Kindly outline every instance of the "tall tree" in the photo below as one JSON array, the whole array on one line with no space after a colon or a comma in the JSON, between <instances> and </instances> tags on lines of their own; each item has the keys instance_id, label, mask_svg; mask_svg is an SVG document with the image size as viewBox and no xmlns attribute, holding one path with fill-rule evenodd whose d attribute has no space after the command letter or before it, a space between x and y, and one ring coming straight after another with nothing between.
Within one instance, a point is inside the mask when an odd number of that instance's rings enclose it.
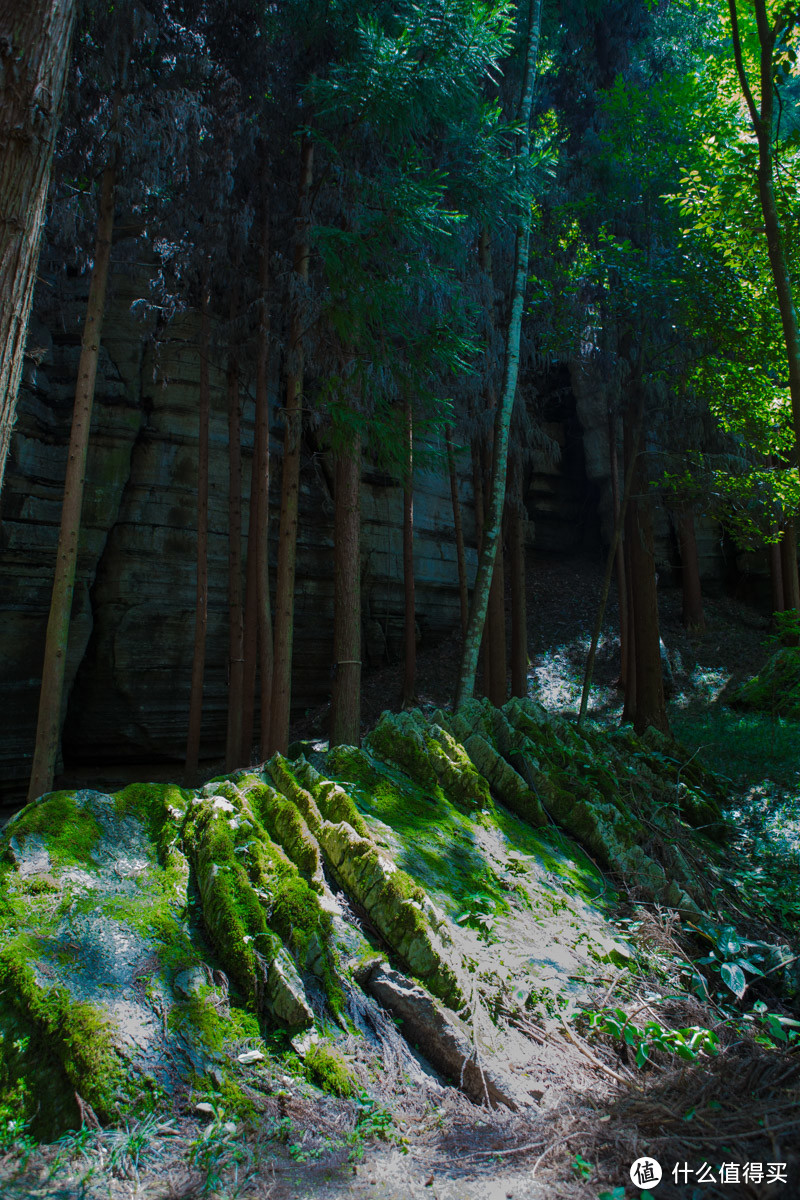
<instances>
[{"instance_id":1,"label":"tall tree","mask_svg":"<svg viewBox=\"0 0 800 1200\"><path fill-rule=\"evenodd\" d=\"M197 526L197 552L195 626L186 755L185 763L187 774L194 774L198 770L202 717L202 704L208 612L208 516L209 494L209 434L210 400L209 360L211 344L210 315L210 283L208 269L205 265L201 282L201 318L199 352Z\"/></svg>"},{"instance_id":2,"label":"tall tree","mask_svg":"<svg viewBox=\"0 0 800 1200\"><path fill-rule=\"evenodd\" d=\"M505 493L509 432L517 384L522 315L527 275L532 210L528 201L519 208L516 219L514 272L511 295L501 396L496 418L492 465L492 484L477 575L473 592L467 634L465 638L456 698L456 708L462 705L473 696L481 637L485 621L492 576L501 532ZM525 75L519 109L520 153L523 160L529 155L531 137L530 129L541 25L541 0L529 0Z\"/></svg>"},{"instance_id":3,"label":"tall tree","mask_svg":"<svg viewBox=\"0 0 800 1200\"><path fill-rule=\"evenodd\" d=\"M47 629L37 727L28 797L30 801L52 788L60 741L63 694L70 619L78 551L82 503L106 290L108 278L114 215L117 171L117 148L114 142L102 177L94 261L84 326L70 439L54 583Z\"/></svg>"},{"instance_id":4,"label":"tall tree","mask_svg":"<svg viewBox=\"0 0 800 1200\"><path fill-rule=\"evenodd\" d=\"M414 435L412 401L407 397L404 403L404 414L406 449L406 462L403 477L403 570L404 592L404 668L401 703L404 708L411 707L415 701L416 681L416 622L414 556L414 482L413 447Z\"/></svg>"},{"instance_id":5,"label":"tall tree","mask_svg":"<svg viewBox=\"0 0 800 1200\"><path fill-rule=\"evenodd\" d=\"M786 245L786 237L775 193L774 117L776 93L780 99L779 79L781 74L776 53L781 48L785 49L788 36L800 26L800 17L796 5L788 3L773 7L774 13L769 12L766 0L753 0L758 49L756 69L758 83L755 88L751 84L740 28L737 0L728 0L736 69L758 143L758 191L763 216L769 261L783 329L795 441L800 448L800 332Z\"/></svg>"},{"instance_id":6,"label":"tall tree","mask_svg":"<svg viewBox=\"0 0 800 1200\"><path fill-rule=\"evenodd\" d=\"M30 311L33 296L46 201L67 74L76 8L75 0L33 0L23 6L13 0L0 0L0 243L0 492L14 420Z\"/></svg>"},{"instance_id":7,"label":"tall tree","mask_svg":"<svg viewBox=\"0 0 800 1200\"><path fill-rule=\"evenodd\" d=\"M331 703L330 744L360 745L361 633L360 573L360 499L361 435L356 431L336 451L335 486L334 583L334 674Z\"/></svg>"},{"instance_id":8,"label":"tall tree","mask_svg":"<svg viewBox=\"0 0 800 1200\"><path fill-rule=\"evenodd\" d=\"M288 352L281 502L276 580L274 627L274 656L270 719L270 736L267 752L277 750L285 753L288 748L291 696L292 647L294 626L294 589L298 524L300 459L303 409L304 365L304 330L303 293L308 281L310 250L310 197L313 171L314 143L306 133L301 140L300 166L293 266L295 281Z\"/></svg>"}]
</instances>

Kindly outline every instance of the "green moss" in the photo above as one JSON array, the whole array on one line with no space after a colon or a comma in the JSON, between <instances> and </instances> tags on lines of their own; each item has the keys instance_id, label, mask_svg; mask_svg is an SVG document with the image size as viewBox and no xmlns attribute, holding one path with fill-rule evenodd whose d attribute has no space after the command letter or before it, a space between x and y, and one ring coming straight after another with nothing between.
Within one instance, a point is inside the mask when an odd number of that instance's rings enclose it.
<instances>
[{"instance_id":1,"label":"green moss","mask_svg":"<svg viewBox=\"0 0 800 1200\"><path fill-rule=\"evenodd\" d=\"M800 650L796 647L783 647L772 655L759 673L739 687L732 696L732 702L740 706L796 719L800 718Z\"/></svg>"},{"instance_id":2,"label":"green moss","mask_svg":"<svg viewBox=\"0 0 800 1200\"><path fill-rule=\"evenodd\" d=\"M30 836L38 835L44 843L55 866L64 866L72 864L94 865L91 853L102 835L102 829L90 809L79 805L74 792L60 791L46 794L22 810L6 827L0 840L6 858L10 857L9 844L12 837L20 845Z\"/></svg>"},{"instance_id":3,"label":"green moss","mask_svg":"<svg viewBox=\"0 0 800 1200\"><path fill-rule=\"evenodd\" d=\"M278 790L296 806L313 836L318 837L323 818L312 794L298 782L293 769L294 765L277 752L265 765Z\"/></svg>"},{"instance_id":4,"label":"green moss","mask_svg":"<svg viewBox=\"0 0 800 1200\"><path fill-rule=\"evenodd\" d=\"M271 838L280 845L300 872L312 879L319 880L321 875L321 865L318 845L305 820L294 803L268 785L257 781L248 790L248 796Z\"/></svg>"},{"instance_id":5,"label":"green moss","mask_svg":"<svg viewBox=\"0 0 800 1200\"><path fill-rule=\"evenodd\" d=\"M305 1054L304 1065L307 1078L327 1093L341 1097L349 1097L357 1094L360 1085L340 1051L328 1043L318 1042L313 1044Z\"/></svg>"},{"instance_id":6,"label":"green moss","mask_svg":"<svg viewBox=\"0 0 800 1200\"><path fill-rule=\"evenodd\" d=\"M101 1117L109 1118L114 1114L116 1103L125 1098L126 1074L114 1046L112 1025L98 1010L89 1004L74 1004L66 990L56 986L46 990L38 984L30 964L36 953L35 940L25 936L18 936L5 945L0 952L0 987L7 988L24 1015L53 1047L75 1089L87 1100Z\"/></svg>"}]
</instances>

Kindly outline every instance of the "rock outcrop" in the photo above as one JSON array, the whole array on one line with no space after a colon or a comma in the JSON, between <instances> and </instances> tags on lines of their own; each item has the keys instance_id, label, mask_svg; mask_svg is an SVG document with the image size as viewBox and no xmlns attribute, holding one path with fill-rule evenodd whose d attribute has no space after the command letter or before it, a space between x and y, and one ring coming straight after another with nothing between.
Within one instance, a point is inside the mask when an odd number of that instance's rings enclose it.
<instances>
[{"instance_id":1,"label":"rock outcrop","mask_svg":"<svg viewBox=\"0 0 800 1200\"><path fill-rule=\"evenodd\" d=\"M260 767L213 780L194 792L169 785L132 784L114 796L88 790L48 793L13 817L0 838L0 1089L20 1088L43 1136L53 1136L92 1112L105 1121L167 1096L178 1107L204 1088L236 1098L242 1067L270 1054L263 1037L276 1029L288 1036L365 1027L362 988L401 1023L402 1033L435 1067L476 1101L523 1106L542 1093L507 1057L510 1019L536 1008L545 1018L589 1000L591 987L603 983L608 964L627 964L633 953L608 916L615 893L597 869L636 881L641 894L704 921L722 850L707 835L710 822L724 839L715 780L666 741L583 733L530 702L514 700L501 709L474 702L455 715L385 714L363 749L339 747L314 761L277 756ZM310 1079L333 1066L327 1049L309 1058Z\"/></svg>"}]
</instances>

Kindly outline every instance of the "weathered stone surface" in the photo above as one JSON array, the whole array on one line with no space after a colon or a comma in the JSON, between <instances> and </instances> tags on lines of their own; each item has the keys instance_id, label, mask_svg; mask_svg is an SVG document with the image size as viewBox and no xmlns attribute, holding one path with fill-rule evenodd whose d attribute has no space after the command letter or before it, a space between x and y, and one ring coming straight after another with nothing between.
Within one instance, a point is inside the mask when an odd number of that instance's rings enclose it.
<instances>
[{"instance_id":1,"label":"weathered stone surface","mask_svg":"<svg viewBox=\"0 0 800 1200\"><path fill-rule=\"evenodd\" d=\"M418 1047L420 1051L436 1069L478 1103L502 1104L516 1112L519 1106L505 1083L496 1078L491 1070L480 1065L474 1044L464 1023L420 986L382 962L369 964L358 976L359 982L393 1017L402 1021L405 1038Z\"/></svg>"},{"instance_id":2,"label":"weathered stone surface","mask_svg":"<svg viewBox=\"0 0 800 1200\"><path fill-rule=\"evenodd\" d=\"M147 278L118 273L112 278L98 373L66 683L65 756L82 761L182 759L185 745L194 622L198 362L196 321L190 313L175 321L156 349L147 337L150 330L130 315L131 301L149 291ZM87 278L66 279L61 273L37 293L34 342L45 351L40 364L28 363L3 491L0 532L0 713L0 791L23 793L32 756L40 670L51 589ZM332 652L333 570L333 510L316 454L307 454L302 463L292 701L299 712L329 699ZM201 753L210 758L220 756L224 745L227 695L227 438L224 375L212 361L208 631ZM365 468L362 486L362 608L373 656L400 654L403 624L401 486L388 477ZM442 472L420 471L415 479L415 560L418 621L423 642L453 628L458 620L458 583L449 482ZM274 378L271 441L273 493L270 547L274 577L283 429L279 418L279 379ZM246 530L253 437L253 401L243 384L244 525ZM469 570L475 563L466 458L462 484Z\"/></svg>"}]
</instances>

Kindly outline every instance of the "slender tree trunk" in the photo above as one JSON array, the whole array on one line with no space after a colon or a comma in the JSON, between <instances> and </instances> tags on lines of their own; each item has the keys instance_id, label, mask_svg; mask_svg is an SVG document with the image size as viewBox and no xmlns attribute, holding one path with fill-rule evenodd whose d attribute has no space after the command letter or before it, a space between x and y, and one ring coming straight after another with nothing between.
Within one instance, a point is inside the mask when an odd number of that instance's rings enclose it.
<instances>
[{"instance_id":1,"label":"slender tree trunk","mask_svg":"<svg viewBox=\"0 0 800 1200\"><path fill-rule=\"evenodd\" d=\"M759 76L759 101L758 105L747 76L739 32L736 0L728 0L731 19L735 63L741 86L757 138L759 151L758 188L766 235L768 255L779 307L786 351L795 441L800 447L800 333L786 251L786 240L775 199L773 173L774 52L777 40L791 18L789 4L785 9L785 15L772 24L765 0L753 0L760 47Z\"/></svg>"},{"instance_id":2,"label":"slender tree trunk","mask_svg":"<svg viewBox=\"0 0 800 1200\"><path fill-rule=\"evenodd\" d=\"M263 570L266 562L261 542L266 542L268 520L262 524L266 511L260 497L269 468L267 371L269 347L269 203L265 200L261 229L261 243L259 257L259 318L256 352L256 391L254 421L254 440L248 522L247 556L244 611L242 741L242 763L250 763L254 740L256 678L259 661L259 640L263 618L259 608L265 594L267 598L267 618L269 614L268 590L259 584L259 572ZM266 449L261 440L267 436Z\"/></svg>"},{"instance_id":3,"label":"slender tree trunk","mask_svg":"<svg viewBox=\"0 0 800 1200\"><path fill-rule=\"evenodd\" d=\"M770 582L772 613L783 612L785 607L784 600L784 590L782 570L780 543L774 542L769 544L767 548L770 577Z\"/></svg>"},{"instance_id":4,"label":"slender tree trunk","mask_svg":"<svg viewBox=\"0 0 800 1200\"><path fill-rule=\"evenodd\" d=\"M624 685L624 701L621 719L623 723L633 723L636 715L636 681L637 677L636 662L635 622L636 618L633 590L633 579L630 549L632 534L632 518L629 511L625 524L625 540L624 545L628 620L628 652Z\"/></svg>"},{"instance_id":5,"label":"slender tree trunk","mask_svg":"<svg viewBox=\"0 0 800 1200\"><path fill-rule=\"evenodd\" d=\"M784 610L794 610L800 614L800 586L798 582L797 542L795 521L792 517L785 521L783 537L780 543L781 569L783 582L784 600Z\"/></svg>"},{"instance_id":6,"label":"slender tree trunk","mask_svg":"<svg viewBox=\"0 0 800 1200\"><path fill-rule=\"evenodd\" d=\"M508 516L508 530L511 618L511 696L527 697L527 671L528 667L525 526L526 515L523 503L522 468L517 457L512 463L513 486Z\"/></svg>"},{"instance_id":7,"label":"slender tree trunk","mask_svg":"<svg viewBox=\"0 0 800 1200\"><path fill-rule=\"evenodd\" d=\"M460 611L462 637L466 634L469 606L468 586L466 569L465 548L458 483L451 428L447 426L445 432L448 467L455 536L459 587Z\"/></svg>"},{"instance_id":8,"label":"slender tree trunk","mask_svg":"<svg viewBox=\"0 0 800 1200\"><path fill-rule=\"evenodd\" d=\"M274 657L269 744L267 750L287 752L291 706L291 679L299 489L303 394L303 314L300 299L293 304L290 330L285 417L285 430L275 604ZM302 291L308 279L310 249L309 240L310 221L309 202L313 168L313 144L307 135L302 144L294 261L295 283Z\"/></svg>"},{"instance_id":9,"label":"slender tree trunk","mask_svg":"<svg viewBox=\"0 0 800 1200\"><path fill-rule=\"evenodd\" d=\"M484 517L484 492L479 439L475 438L471 442L471 458L473 493L473 497L476 537L476 550L479 562L483 541ZM488 695L491 665L490 661L491 657L487 628L485 622L481 634L480 648L479 652L484 695Z\"/></svg>"},{"instance_id":10,"label":"slender tree trunk","mask_svg":"<svg viewBox=\"0 0 800 1200\"><path fill-rule=\"evenodd\" d=\"M61 734L63 693L70 621L77 559L84 484L112 238L116 179L116 152L102 176L96 246L81 350L68 456L54 583L47 629L36 736L28 798L32 800L52 788Z\"/></svg>"},{"instance_id":11,"label":"slender tree trunk","mask_svg":"<svg viewBox=\"0 0 800 1200\"><path fill-rule=\"evenodd\" d=\"M622 513L622 526L624 530L624 545L626 586L628 621L628 652L624 684L625 688L622 718L623 723L633 723L636 715L636 682L637 678L636 663L636 639L635 635L636 615L636 608L633 590L633 572L631 556L631 548L634 538L638 535L633 507L630 503ZM636 437L632 421L623 415L623 456L626 482L633 488L635 464L639 451L640 434ZM639 393L639 400L643 399Z\"/></svg>"},{"instance_id":12,"label":"slender tree trunk","mask_svg":"<svg viewBox=\"0 0 800 1200\"><path fill-rule=\"evenodd\" d=\"M416 640L415 589L413 539L414 535L413 522L413 416L411 402L407 398L404 407L406 449L406 470L403 489L403 567L404 589L404 670L402 694L402 708L408 708L414 704L416 691Z\"/></svg>"},{"instance_id":13,"label":"slender tree trunk","mask_svg":"<svg viewBox=\"0 0 800 1200\"><path fill-rule=\"evenodd\" d=\"M242 499L239 367L236 351L232 349L228 368L227 385L229 456L229 543L228 564L229 651L228 672L228 715L226 749L226 769L233 770L241 764L243 676L242 543ZM232 300L231 317L234 313L234 301Z\"/></svg>"},{"instance_id":14,"label":"slender tree trunk","mask_svg":"<svg viewBox=\"0 0 800 1200\"><path fill-rule=\"evenodd\" d=\"M644 453L636 454L629 511L632 517L631 525L630 554L632 589L634 604L634 631L636 666L636 708L634 727L637 733L643 733L650 725L669 734L663 686L657 594L656 588L652 518L652 511Z\"/></svg>"},{"instance_id":15,"label":"slender tree trunk","mask_svg":"<svg viewBox=\"0 0 800 1200\"><path fill-rule=\"evenodd\" d=\"M486 619L487 641L490 647L490 667L486 694L496 707L500 707L507 701L507 660L506 637L504 547L501 536L496 556L489 596Z\"/></svg>"},{"instance_id":16,"label":"slender tree trunk","mask_svg":"<svg viewBox=\"0 0 800 1200\"><path fill-rule=\"evenodd\" d=\"M186 773L191 776L198 771L202 716L202 703L207 630L208 568L209 445L210 388L209 373L210 335L210 289L208 271L204 270L201 285L200 369L198 430L197 536L197 558L195 626L186 757Z\"/></svg>"},{"instance_id":17,"label":"slender tree trunk","mask_svg":"<svg viewBox=\"0 0 800 1200\"><path fill-rule=\"evenodd\" d=\"M690 507L683 505L678 514L678 532L680 553L683 603L682 610L682 623L686 629L699 634L705 629L705 624L695 527L694 515Z\"/></svg>"},{"instance_id":18,"label":"slender tree trunk","mask_svg":"<svg viewBox=\"0 0 800 1200\"><path fill-rule=\"evenodd\" d=\"M603 623L614 565L619 562L622 534L629 506L640 442L643 412L643 402L640 394L633 419L629 421L630 432L626 449L626 468L622 499L620 503L615 482L616 452L612 457L612 487L614 491L615 524L608 553L600 600L585 670L578 722L578 727L583 722L587 711L595 660ZM623 595L620 601L625 600L627 609L627 596ZM623 586L625 578L625 572L623 567Z\"/></svg>"},{"instance_id":19,"label":"slender tree trunk","mask_svg":"<svg viewBox=\"0 0 800 1200\"><path fill-rule=\"evenodd\" d=\"M339 451L336 458L334 572L334 677L331 706L330 745L346 744L359 746L360 742L361 620L360 593L360 494L361 448L360 437L356 436L350 444Z\"/></svg>"},{"instance_id":20,"label":"slender tree trunk","mask_svg":"<svg viewBox=\"0 0 800 1200\"><path fill-rule=\"evenodd\" d=\"M616 420L609 404L608 411L608 425L610 472L614 521L615 528L620 523L620 535L614 557L618 600L620 644L620 662L619 685L624 688L627 671L627 662L630 639L624 544L624 515L620 522L619 468L617 446Z\"/></svg>"},{"instance_id":21,"label":"slender tree trunk","mask_svg":"<svg viewBox=\"0 0 800 1200\"><path fill-rule=\"evenodd\" d=\"M254 443L249 500L243 631L243 672L242 695L240 763L245 766L250 763L254 745L255 691L258 656L257 600L258 594L258 540L262 535L258 525L259 449L257 444L258 432L254 426Z\"/></svg>"},{"instance_id":22,"label":"slender tree trunk","mask_svg":"<svg viewBox=\"0 0 800 1200\"><path fill-rule=\"evenodd\" d=\"M67 72L76 7L75 0L0 0L0 43L3 68L0 77L0 492L13 426L38 260L50 175Z\"/></svg>"},{"instance_id":23,"label":"slender tree trunk","mask_svg":"<svg viewBox=\"0 0 800 1200\"><path fill-rule=\"evenodd\" d=\"M256 397L256 450L253 464L258 474L257 507L256 572L257 590L257 623L260 694L260 752L263 759L268 753L273 671L273 637L269 585L269 472L270 468L268 375L270 342L269 272L270 240L270 209L267 195L265 205L259 276L259 321L257 343Z\"/></svg>"},{"instance_id":24,"label":"slender tree trunk","mask_svg":"<svg viewBox=\"0 0 800 1200\"><path fill-rule=\"evenodd\" d=\"M516 216L515 257L501 399L496 416L493 449L492 489L486 518L482 548L472 600L467 634L465 638L456 699L456 709L473 696L481 635L485 618L498 543L500 539L505 493L508 447L511 417L516 391L518 373L522 315L527 274L531 218L530 207L527 203ZM519 112L521 131L519 151L523 161L527 158L530 146L530 122L538 53L541 13L541 0L529 0L529 16L525 78Z\"/></svg>"}]
</instances>

